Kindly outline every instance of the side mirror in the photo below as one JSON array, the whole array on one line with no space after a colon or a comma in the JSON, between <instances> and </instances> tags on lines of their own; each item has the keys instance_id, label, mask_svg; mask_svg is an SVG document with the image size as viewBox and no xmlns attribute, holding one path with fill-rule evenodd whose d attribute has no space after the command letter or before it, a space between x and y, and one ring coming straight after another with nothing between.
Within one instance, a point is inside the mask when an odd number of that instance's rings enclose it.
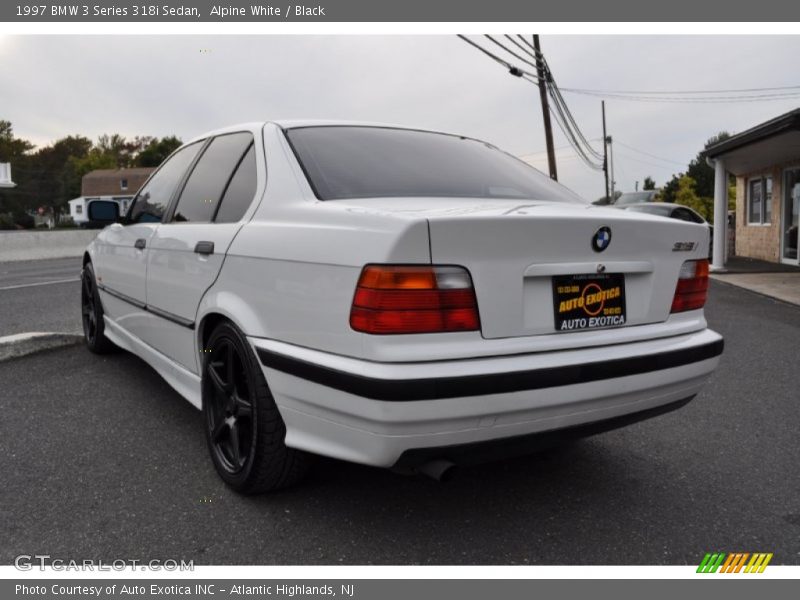
<instances>
[{"instance_id":1,"label":"side mirror","mask_svg":"<svg viewBox=\"0 0 800 600\"><path fill-rule=\"evenodd\" d=\"M88 203L87 211L88 225L95 227L103 227L109 224L115 223L120 220L120 216L119 212L120 208L117 202L106 200L93 200Z\"/></svg>"}]
</instances>

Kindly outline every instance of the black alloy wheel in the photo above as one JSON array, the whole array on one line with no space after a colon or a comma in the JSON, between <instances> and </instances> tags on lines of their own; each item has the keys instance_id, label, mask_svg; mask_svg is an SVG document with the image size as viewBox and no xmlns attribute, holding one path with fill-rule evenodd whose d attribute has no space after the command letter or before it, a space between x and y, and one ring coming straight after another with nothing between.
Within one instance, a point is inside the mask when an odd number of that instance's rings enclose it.
<instances>
[{"instance_id":1,"label":"black alloy wheel","mask_svg":"<svg viewBox=\"0 0 800 600\"><path fill-rule=\"evenodd\" d=\"M250 458L253 448L253 409L252 398L244 371L242 357L231 339L223 338L214 344L210 357L206 364L206 374L211 384L212 392L206 400L210 404L206 413L213 451L218 462L231 474L239 473Z\"/></svg>"},{"instance_id":2,"label":"black alloy wheel","mask_svg":"<svg viewBox=\"0 0 800 600\"><path fill-rule=\"evenodd\" d=\"M206 439L214 466L222 479L236 491L248 494L260 493L289 486L302 479L311 461L311 455L285 446L286 428L257 359L246 338L236 326L224 320L214 328L203 351L202 398Z\"/></svg>"},{"instance_id":3,"label":"black alloy wheel","mask_svg":"<svg viewBox=\"0 0 800 600\"><path fill-rule=\"evenodd\" d=\"M97 354L107 354L117 348L105 335L104 312L97 287L93 267L90 262L85 264L81 277L81 308L82 322L85 342L90 351Z\"/></svg>"}]
</instances>

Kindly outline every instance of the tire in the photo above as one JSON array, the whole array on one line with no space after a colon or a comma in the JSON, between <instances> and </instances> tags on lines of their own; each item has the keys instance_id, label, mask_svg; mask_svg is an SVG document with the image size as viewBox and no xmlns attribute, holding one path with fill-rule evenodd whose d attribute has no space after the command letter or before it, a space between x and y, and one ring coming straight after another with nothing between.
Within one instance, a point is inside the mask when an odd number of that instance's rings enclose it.
<instances>
[{"instance_id":1,"label":"tire","mask_svg":"<svg viewBox=\"0 0 800 600\"><path fill-rule=\"evenodd\" d=\"M209 339L204 357L202 377L202 399L205 435L213 465L224 482L238 492L245 494L256 494L288 487L302 479L307 471L311 461L311 455L285 446L286 428L256 357L242 333L231 323L223 322L214 329Z\"/></svg>"},{"instance_id":2,"label":"tire","mask_svg":"<svg viewBox=\"0 0 800 600\"><path fill-rule=\"evenodd\" d=\"M84 339L89 350L96 354L107 354L113 352L118 348L105 335L104 313L97 286L91 261L84 266L81 279L81 310Z\"/></svg>"}]
</instances>

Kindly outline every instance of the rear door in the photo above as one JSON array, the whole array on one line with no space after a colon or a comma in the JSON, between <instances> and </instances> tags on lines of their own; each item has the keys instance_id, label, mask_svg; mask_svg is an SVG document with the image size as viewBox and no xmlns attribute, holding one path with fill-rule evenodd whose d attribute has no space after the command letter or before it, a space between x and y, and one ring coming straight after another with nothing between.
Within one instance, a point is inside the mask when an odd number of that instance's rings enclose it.
<instances>
[{"instance_id":1,"label":"rear door","mask_svg":"<svg viewBox=\"0 0 800 600\"><path fill-rule=\"evenodd\" d=\"M105 229L97 238L97 249L93 260L98 283L104 291L116 298L109 304L108 316L116 320L132 334L141 337L146 299L146 274L149 245L178 186L202 145L196 142L179 150L169 157L145 184L138 193L126 224L115 224Z\"/></svg>"},{"instance_id":2,"label":"rear door","mask_svg":"<svg viewBox=\"0 0 800 600\"><path fill-rule=\"evenodd\" d=\"M241 219L254 198L256 187L256 164L253 135L248 131L217 136L210 141L194 166L170 213L153 237L148 256L147 279L147 306L149 311L161 318L160 326L148 330L146 342L193 371L196 367L192 331L198 306L205 292L214 282L222 265L227 249L241 226Z\"/></svg>"}]
</instances>

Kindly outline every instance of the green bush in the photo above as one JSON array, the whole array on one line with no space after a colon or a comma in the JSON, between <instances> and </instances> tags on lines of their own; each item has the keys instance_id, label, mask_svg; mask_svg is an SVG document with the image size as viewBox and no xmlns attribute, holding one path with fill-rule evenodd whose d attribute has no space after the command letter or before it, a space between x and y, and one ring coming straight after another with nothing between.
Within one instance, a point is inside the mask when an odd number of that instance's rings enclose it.
<instances>
[{"instance_id":1,"label":"green bush","mask_svg":"<svg viewBox=\"0 0 800 600\"><path fill-rule=\"evenodd\" d=\"M11 230L16 229L13 219L10 214L4 214L0 213L0 230Z\"/></svg>"}]
</instances>

